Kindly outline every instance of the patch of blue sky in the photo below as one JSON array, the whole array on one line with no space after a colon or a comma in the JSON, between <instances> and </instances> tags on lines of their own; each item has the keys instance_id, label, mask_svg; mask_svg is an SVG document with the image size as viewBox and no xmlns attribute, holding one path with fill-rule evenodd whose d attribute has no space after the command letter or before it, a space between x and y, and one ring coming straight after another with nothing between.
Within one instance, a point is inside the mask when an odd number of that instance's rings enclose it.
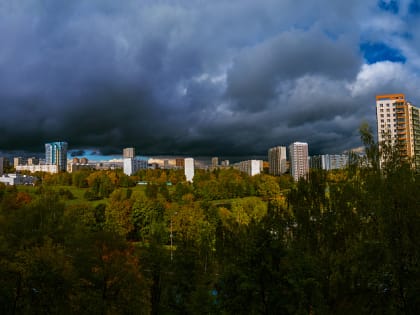
<instances>
[{"instance_id":1,"label":"patch of blue sky","mask_svg":"<svg viewBox=\"0 0 420 315\"><path fill-rule=\"evenodd\" d=\"M406 57L397 49L390 47L385 44L380 42L378 43L365 42L360 45L360 49L365 59L368 64L372 64L377 62L384 61L398 62L405 63Z\"/></svg>"},{"instance_id":2,"label":"patch of blue sky","mask_svg":"<svg viewBox=\"0 0 420 315\"><path fill-rule=\"evenodd\" d=\"M419 14L420 14L420 0L412 0L409 5L409 13L414 15Z\"/></svg>"},{"instance_id":3,"label":"patch of blue sky","mask_svg":"<svg viewBox=\"0 0 420 315\"><path fill-rule=\"evenodd\" d=\"M394 14L398 14L399 10L399 1L395 0L379 0L378 3L378 7L383 10L386 11L390 12Z\"/></svg>"}]
</instances>

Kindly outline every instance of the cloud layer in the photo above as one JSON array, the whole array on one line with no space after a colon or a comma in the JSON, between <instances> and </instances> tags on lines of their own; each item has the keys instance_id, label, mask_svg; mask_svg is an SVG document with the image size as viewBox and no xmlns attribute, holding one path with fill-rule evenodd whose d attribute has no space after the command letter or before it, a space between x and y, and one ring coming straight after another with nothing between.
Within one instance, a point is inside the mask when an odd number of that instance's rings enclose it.
<instances>
[{"instance_id":1,"label":"cloud layer","mask_svg":"<svg viewBox=\"0 0 420 315\"><path fill-rule=\"evenodd\" d=\"M105 0L89 1L23 0L0 3L0 108L2 113L0 150L17 150L42 151L44 141L67 140L73 149L98 148L104 153L119 152L124 146L135 146L139 154L241 155L264 154L271 145L287 145L294 141L308 141L311 153L335 153L360 145L357 129L363 120L375 124L375 94L404 92L414 104L419 104L420 33L412 30L418 30L420 10L414 1L353 1L334 3L325 0L317 1L234 0L230 1L117 1Z\"/></svg>"}]
</instances>

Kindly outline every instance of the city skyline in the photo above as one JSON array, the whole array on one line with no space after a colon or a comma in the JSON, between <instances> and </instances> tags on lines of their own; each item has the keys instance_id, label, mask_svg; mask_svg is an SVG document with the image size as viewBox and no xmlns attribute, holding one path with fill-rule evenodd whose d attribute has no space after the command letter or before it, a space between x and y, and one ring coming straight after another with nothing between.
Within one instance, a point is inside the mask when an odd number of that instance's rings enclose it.
<instances>
[{"instance_id":1,"label":"city skyline","mask_svg":"<svg viewBox=\"0 0 420 315\"><path fill-rule=\"evenodd\" d=\"M0 50L0 105L3 119L1 129L0 152L24 149L29 152L43 152L40 144L64 138L74 150L97 150L99 155L119 153L121 148L132 146L146 155L240 156L247 155L264 155L269 147L303 141L308 143L312 154L338 153L360 146L358 128L364 120L376 127L374 96L389 93L405 93L416 107L420 105L420 75L420 35L416 30L420 23L420 7L416 1L395 1L389 0L340 2L322 1L219 1L204 3L200 1L142 1L130 0L122 2L99 1L43 2L27 0L18 2L6 2L0 9L0 35L2 39Z\"/></svg>"}]
</instances>

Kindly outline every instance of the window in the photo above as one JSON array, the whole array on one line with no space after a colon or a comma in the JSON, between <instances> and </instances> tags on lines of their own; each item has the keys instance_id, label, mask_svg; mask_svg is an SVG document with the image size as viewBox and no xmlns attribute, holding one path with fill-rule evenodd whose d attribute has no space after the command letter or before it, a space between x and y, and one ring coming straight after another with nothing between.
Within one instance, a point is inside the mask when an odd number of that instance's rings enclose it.
<instances>
[{"instance_id":1,"label":"window","mask_svg":"<svg viewBox=\"0 0 420 315\"><path fill-rule=\"evenodd\" d=\"M381 114L380 117L384 117L384 114Z\"/></svg>"}]
</instances>

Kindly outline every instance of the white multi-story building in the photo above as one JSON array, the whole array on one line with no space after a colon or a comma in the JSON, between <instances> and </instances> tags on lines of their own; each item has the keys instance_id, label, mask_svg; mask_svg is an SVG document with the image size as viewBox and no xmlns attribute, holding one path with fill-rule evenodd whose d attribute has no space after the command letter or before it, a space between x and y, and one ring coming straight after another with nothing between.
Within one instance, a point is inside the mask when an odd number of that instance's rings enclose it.
<instances>
[{"instance_id":1,"label":"white multi-story building","mask_svg":"<svg viewBox=\"0 0 420 315\"><path fill-rule=\"evenodd\" d=\"M60 171L57 164L40 164L38 165L17 165L15 168L16 171L28 171L32 173L37 172L57 173Z\"/></svg>"},{"instance_id":2,"label":"white multi-story building","mask_svg":"<svg viewBox=\"0 0 420 315\"><path fill-rule=\"evenodd\" d=\"M31 176L18 174L14 174L6 174L1 176L0 179L0 183L11 186L16 185L34 185L37 179L35 177Z\"/></svg>"},{"instance_id":3,"label":"white multi-story building","mask_svg":"<svg viewBox=\"0 0 420 315\"><path fill-rule=\"evenodd\" d=\"M263 169L263 161L261 160L245 160L247 161L242 161L234 165L236 166L240 171L246 173L250 176L252 176L257 175L261 173Z\"/></svg>"},{"instance_id":4,"label":"white multi-story building","mask_svg":"<svg viewBox=\"0 0 420 315\"><path fill-rule=\"evenodd\" d=\"M308 144L303 142L295 142L290 144L289 148L290 166L291 174L295 181L297 181L301 178L307 179L309 171L308 152Z\"/></svg>"},{"instance_id":5,"label":"white multi-story building","mask_svg":"<svg viewBox=\"0 0 420 315\"><path fill-rule=\"evenodd\" d=\"M224 160L221 162L221 166L224 167L228 167L230 165L230 161L228 160Z\"/></svg>"},{"instance_id":6,"label":"white multi-story building","mask_svg":"<svg viewBox=\"0 0 420 315\"><path fill-rule=\"evenodd\" d=\"M194 173L194 159L192 158L185 158L184 161L184 170L185 176L187 181L191 182L193 181Z\"/></svg>"},{"instance_id":7,"label":"white multi-story building","mask_svg":"<svg viewBox=\"0 0 420 315\"><path fill-rule=\"evenodd\" d=\"M284 174L287 170L287 164L286 147L284 146L275 146L277 147L270 148L268 151L269 173L269 174L274 175L279 175Z\"/></svg>"},{"instance_id":8,"label":"white multi-story building","mask_svg":"<svg viewBox=\"0 0 420 315\"><path fill-rule=\"evenodd\" d=\"M138 171L138 170L143 169L147 169L148 165L148 161L134 158L124 158L123 161L123 171L126 175L130 176Z\"/></svg>"},{"instance_id":9,"label":"white multi-story building","mask_svg":"<svg viewBox=\"0 0 420 315\"><path fill-rule=\"evenodd\" d=\"M349 162L349 155L347 154L337 154L333 155L325 154L327 155L322 155L312 156L310 159L310 168L329 170L337 169L341 169L346 168Z\"/></svg>"}]
</instances>

